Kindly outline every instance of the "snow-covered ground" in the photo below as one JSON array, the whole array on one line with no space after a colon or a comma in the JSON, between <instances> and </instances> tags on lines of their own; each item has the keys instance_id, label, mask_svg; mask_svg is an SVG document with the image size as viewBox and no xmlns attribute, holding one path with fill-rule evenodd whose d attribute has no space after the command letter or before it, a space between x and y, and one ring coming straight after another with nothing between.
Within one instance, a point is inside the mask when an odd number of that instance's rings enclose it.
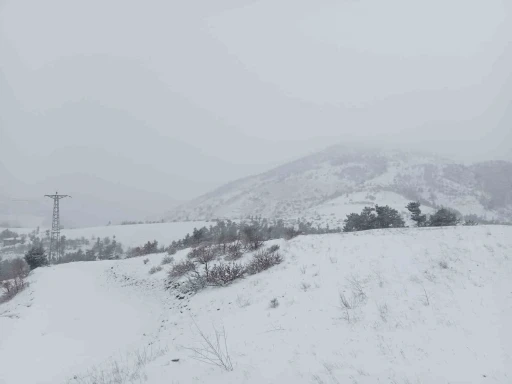
<instances>
[{"instance_id":1,"label":"snow-covered ground","mask_svg":"<svg viewBox=\"0 0 512 384\"><path fill-rule=\"evenodd\" d=\"M114 358L122 368L136 363L125 356L156 351L153 359L147 359L140 382L151 384L194 383L330 383L395 383L399 384L482 383L512 383L512 227L500 226L464 227L387 230L300 237L288 242L279 241L285 261L267 272L243 279L228 287L208 289L194 296L186 297L164 290L167 266L164 271L149 276L148 269L159 264L164 255L153 255L146 266L141 259L67 264L36 270L30 278L31 286L11 301L0 306L0 384L38 384L79 383L93 367L108 374ZM197 347L200 340L195 323L207 336L224 327L227 335L227 344L234 368L232 373L197 361L189 348ZM353 308L345 309L340 298L342 293ZM275 298L280 302L277 308L270 308L270 301ZM187 251L181 251L174 258L184 258Z\"/></svg>"},{"instance_id":2,"label":"snow-covered ground","mask_svg":"<svg viewBox=\"0 0 512 384\"><path fill-rule=\"evenodd\" d=\"M140 246L149 241L157 240L160 245L168 246L173 241L181 239L192 232L194 228L199 228L212 224L202 221L178 222L150 224L126 225L117 225L71 229L63 229L60 234L70 239L78 239L83 237L87 239L94 240L99 237L102 238L115 236L117 241L121 243L126 250L129 247ZM19 234L19 235L31 233L35 228L8 228L10 230ZM4 259L15 257L21 255L17 253L5 253ZM44 236L44 233L47 228L40 228L40 236ZM6 228L0 228L1 233Z\"/></svg>"},{"instance_id":3,"label":"snow-covered ground","mask_svg":"<svg viewBox=\"0 0 512 384\"><path fill-rule=\"evenodd\" d=\"M168 245L173 241L181 239L187 234L192 233L193 229L209 225L209 223L201 221L202 222L179 222L135 225L121 225L98 227L71 229L64 229L61 233L70 239L82 237L89 238L100 238L116 236L116 240L120 242L126 247L132 247L141 245L146 242L156 240L161 244Z\"/></svg>"}]
</instances>

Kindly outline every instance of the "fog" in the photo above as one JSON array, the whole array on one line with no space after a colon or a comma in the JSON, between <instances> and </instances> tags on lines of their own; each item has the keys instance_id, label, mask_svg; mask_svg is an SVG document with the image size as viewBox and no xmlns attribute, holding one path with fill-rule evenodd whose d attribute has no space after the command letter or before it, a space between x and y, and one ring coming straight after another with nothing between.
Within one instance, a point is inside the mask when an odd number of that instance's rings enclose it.
<instances>
[{"instance_id":1,"label":"fog","mask_svg":"<svg viewBox=\"0 0 512 384\"><path fill-rule=\"evenodd\" d=\"M92 224L109 217L122 218L146 216L156 217L174 204L198 196L226 182L262 171L335 143L352 143L433 151L462 162L496 159L512 160L512 6L508 0L433 0L429 1L381 0L260 0L129 1L5 0L0 2L0 195L30 200L54 191L79 194L94 210L76 206L76 212L88 211L89 218L79 224ZM108 210L114 200L116 213L100 214L99 209Z\"/></svg>"}]
</instances>

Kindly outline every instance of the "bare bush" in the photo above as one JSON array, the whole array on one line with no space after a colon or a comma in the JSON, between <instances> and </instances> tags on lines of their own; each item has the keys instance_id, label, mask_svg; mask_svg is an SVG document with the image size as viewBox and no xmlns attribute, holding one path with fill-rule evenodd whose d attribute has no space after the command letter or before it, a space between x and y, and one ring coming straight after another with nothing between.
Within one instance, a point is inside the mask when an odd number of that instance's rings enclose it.
<instances>
[{"instance_id":1,"label":"bare bush","mask_svg":"<svg viewBox=\"0 0 512 384\"><path fill-rule=\"evenodd\" d=\"M191 292L196 293L206 288L208 285L206 277L197 272L193 272L195 273L190 276L189 276L185 282L180 286L180 291L183 293L189 293Z\"/></svg>"},{"instance_id":2,"label":"bare bush","mask_svg":"<svg viewBox=\"0 0 512 384\"><path fill-rule=\"evenodd\" d=\"M260 229L255 225L247 225L242 227L240 230L240 235L242 243L246 250L251 251L258 250L264 243L262 234L260 233Z\"/></svg>"},{"instance_id":3,"label":"bare bush","mask_svg":"<svg viewBox=\"0 0 512 384\"><path fill-rule=\"evenodd\" d=\"M227 254L228 252L226 259L229 260L237 260L243 256L243 249L241 241L237 241L227 246Z\"/></svg>"},{"instance_id":4,"label":"bare bush","mask_svg":"<svg viewBox=\"0 0 512 384\"><path fill-rule=\"evenodd\" d=\"M300 288L305 292L306 292L311 288L311 284L304 282L303 281L300 285Z\"/></svg>"},{"instance_id":5,"label":"bare bush","mask_svg":"<svg viewBox=\"0 0 512 384\"><path fill-rule=\"evenodd\" d=\"M198 262L200 264L207 265L213 261L217 258L218 254L215 248L216 247L203 245L198 247L191 250L187 256L191 260Z\"/></svg>"},{"instance_id":6,"label":"bare bush","mask_svg":"<svg viewBox=\"0 0 512 384\"><path fill-rule=\"evenodd\" d=\"M154 267L150 268L149 273L150 274L154 274L163 270L162 266L152 266Z\"/></svg>"},{"instance_id":7,"label":"bare bush","mask_svg":"<svg viewBox=\"0 0 512 384\"><path fill-rule=\"evenodd\" d=\"M162 259L161 264L162 265L166 265L170 264L174 262L174 258L171 256L166 256Z\"/></svg>"},{"instance_id":8,"label":"bare bush","mask_svg":"<svg viewBox=\"0 0 512 384\"><path fill-rule=\"evenodd\" d=\"M3 292L0 298L0 303L7 301L11 299L28 286L28 283L24 280L27 276L29 271L29 267L25 260L19 258L11 261L10 266L8 273L9 278L0 283L0 288Z\"/></svg>"},{"instance_id":9,"label":"bare bush","mask_svg":"<svg viewBox=\"0 0 512 384\"><path fill-rule=\"evenodd\" d=\"M23 278L23 279L27 277L29 273L30 269L29 265L27 263L24 259L20 258L15 258L17 259L13 259L11 265L13 277Z\"/></svg>"},{"instance_id":10,"label":"bare bush","mask_svg":"<svg viewBox=\"0 0 512 384\"><path fill-rule=\"evenodd\" d=\"M192 261L188 260L184 260L173 265L172 268L169 273L169 277L174 278L179 278L183 276L188 273L196 270L195 264Z\"/></svg>"},{"instance_id":11,"label":"bare bush","mask_svg":"<svg viewBox=\"0 0 512 384\"><path fill-rule=\"evenodd\" d=\"M231 283L235 280L243 277L246 271L244 265L237 263L220 263L215 265L208 273L206 277L208 284L216 286L222 286L227 285Z\"/></svg>"},{"instance_id":12,"label":"bare bush","mask_svg":"<svg viewBox=\"0 0 512 384\"><path fill-rule=\"evenodd\" d=\"M143 262L145 265L149 262L149 258L147 258L143 260Z\"/></svg>"},{"instance_id":13,"label":"bare bush","mask_svg":"<svg viewBox=\"0 0 512 384\"><path fill-rule=\"evenodd\" d=\"M252 275L261 272L281 263L283 260L282 256L276 251L271 253L269 249L267 250L263 250L256 253L248 264L246 268L247 272Z\"/></svg>"},{"instance_id":14,"label":"bare bush","mask_svg":"<svg viewBox=\"0 0 512 384\"><path fill-rule=\"evenodd\" d=\"M439 265L442 269L448 269L448 263L445 261L441 261L440 260Z\"/></svg>"},{"instance_id":15,"label":"bare bush","mask_svg":"<svg viewBox=\"0 0 512 384\"><path fill-rule=\"evenodd\" d=\"M193 352L192 358L204 363L216 366L225 370L226 371L233 371L233 366L229 352L227 342L227 336L224 327L219 331L214 326L214 336L206 335L199 327L194 320L194 324L200 337L199 346L197 347L184 348Z\"/></svg>"},{"instance_id":16,"label":"bare bush","mask_svg":"<svg viewBox=\"0 0 512 384\"><path fill-rule=\"evenodd\" d=\"M0 287L3 291L3 293L0 297L0 303L10 300L28 286L23 277L19 276L11 280L4 281L0 283Z\"/></svg>"},{"instance_id":17,"label":"bare bush","mask_svg":"<svg viewBox=\"0 0 512 384\"><path fill-rule=\"evenodd\" d=\"M279 302L277 298L275 298L270 301L270 305L269 306L274 309L278 307L279 306Z\"/></svg>"}]
</instances>

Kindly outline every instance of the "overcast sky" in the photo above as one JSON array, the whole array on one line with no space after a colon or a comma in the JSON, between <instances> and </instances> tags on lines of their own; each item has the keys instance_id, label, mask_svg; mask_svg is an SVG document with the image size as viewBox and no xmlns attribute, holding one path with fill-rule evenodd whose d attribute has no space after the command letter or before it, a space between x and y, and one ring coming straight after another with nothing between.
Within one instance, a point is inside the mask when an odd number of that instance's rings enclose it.
<instances>
[{"instance_id":1,"label":"overcast sky","mask_svg":"<svg viewBox=\"0 0 512 384\"><path fill-rule=\"evenodd\" d=\"M512 6L510 0L224 0L160 1L99 0L0 0L0 162L14 178L25 183L42 183L65 174L85 174L135 188L149 190L180 201L194 197L225 182L260 171L337 142L363 142L431 150L459 160L512 159Z\"/></svg>"}]
</instances>

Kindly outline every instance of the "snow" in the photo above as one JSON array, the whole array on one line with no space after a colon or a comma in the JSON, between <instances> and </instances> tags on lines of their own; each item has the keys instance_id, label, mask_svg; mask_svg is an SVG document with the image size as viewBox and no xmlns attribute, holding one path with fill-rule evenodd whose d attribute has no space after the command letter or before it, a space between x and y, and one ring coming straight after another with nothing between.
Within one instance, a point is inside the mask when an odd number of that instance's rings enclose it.
<instances>
[{"instance_id":1,"label":"snow","mask_svg":"<svg viewBox=\"0 0 512 384\"><path fill-rule=\"evenodd\" d=\"M362 208L359 204L349 211L341 196L345 196L354 201L360 201L359 196L382 194L383 200L377 199L373 202L382 205L388 204L387 192L394 191L393 200L398 202L399 206L389 205L401 211L410 200L420 199L425 207L445 207L457 210L463 214L474 214L478 216L508 222L511 218L509 205L504 204L498 208L491 209L486 202L494 196L481 185L474 169L460 165L445 159L413 152L377 150L365 151L339 146L331 148L276 168L262 174L236 181L173 210L166 216L173 219L203 219L220 217L238 219L253 215L269 218L302 218L323 225L337 226L343 221L348 213L358 213Z\"/></svg>"},{"instance_id":2,"label":"snow","mask_svg":"<svg viewBox=\"0 0 512 384\"><path fill-rule=\"evenodd\" d=\"M380 383L512 383L512 226L480 226L440 228L381 230L355 233L299 237L290 241L278 241L285 261L271 270L242 280L226 288L212 288L181 300L165 289L165 270L149 276L148 269L159 264L164 255L151 255L146 266L140 258L116 261L75 263L36 270L30 277L31 286L11 301L0 306L0 384L49 383L78 383L72 376L81 377L94 366L103 367L110 357L120 359L129 353L156 345L164 346L166 352L144 367L144 382L150 384L189 383L357 383L361 384ZM228 348L235 368L231 373L195 360L189 348L196 346L199 339L194 320L203 332L211 335L214 328L226 330ZM350 299L359 286L364 295L354 309L344 310L340 301L340 292ZM278 308L270 308L269 303L275 297L279 302ZM187 254L182 251L174 256L178 260Z\"/></svg>"},{"instance_id":3,"label":"snow","mask_svg":"<svg viewBox=\"0 0 512 384\"><path fill-rule=\"evenodd\" d=\"M63 229L60 236L65 236L69 239L77 239L83 237L87 239L95 239L98 237L102 238L115 236L117 241L121 243L126 250L129 247L140 246L149 241L157 240L159 244L167 246L172 242L184 238L187 234L192 233L194 228L199 228L212 224L204 221L191 221L187 222L179 222L148 224L126 225L116 225L97 227L70 229ZM29 234L36 228L13 228L8 229L19 234ZM21 255L17 252L3 254L3 259L13 258ZM39 236L44 236L45 232L48 228L40 228ZM8 228L0 228L0 232L2 231Z\"/></svg>"},{"instance_id":4,"label":"snow","mask_svg":"<svg viewBox=\"0 0 512 384\"><path fill-rule=\"evenodd\" d=\"M133 225L118 225L99 227L72 229L66 229L61 231L61 235L65 235L69 239L82 237L89 238L100 238L116 236L116 240L126 247L132 247L141 245L146 242L156 240L161 244L169 245L173 241L181 239L187 234L192 232L194 228L199 228L211 224L203 221L192 221L190 222L180 222Z\"/></svg>"},{"instance_id":5,"label":"snow","mask_svg":"<svg viewBox=\"0 0 512 384\"><path fill-rule=\"evenodd\" d=\"M307 210L303 215L309 218L313 218L313 222L323 225L328 224L331 228L342 227L347 216L352 213L360 213L365 207L377 204L381 206L389 206L397 210L403 217L407 224L413 226L414 223L410 219L410 212L405 208L410 201L401 195L393 192L385 191L380 192L358 192L345 195L333 199ZM432 208L422 206L422 212L429 214L434 212ZM315 220L316 217L321 219Z\"/></svg>"}]
</instances>

